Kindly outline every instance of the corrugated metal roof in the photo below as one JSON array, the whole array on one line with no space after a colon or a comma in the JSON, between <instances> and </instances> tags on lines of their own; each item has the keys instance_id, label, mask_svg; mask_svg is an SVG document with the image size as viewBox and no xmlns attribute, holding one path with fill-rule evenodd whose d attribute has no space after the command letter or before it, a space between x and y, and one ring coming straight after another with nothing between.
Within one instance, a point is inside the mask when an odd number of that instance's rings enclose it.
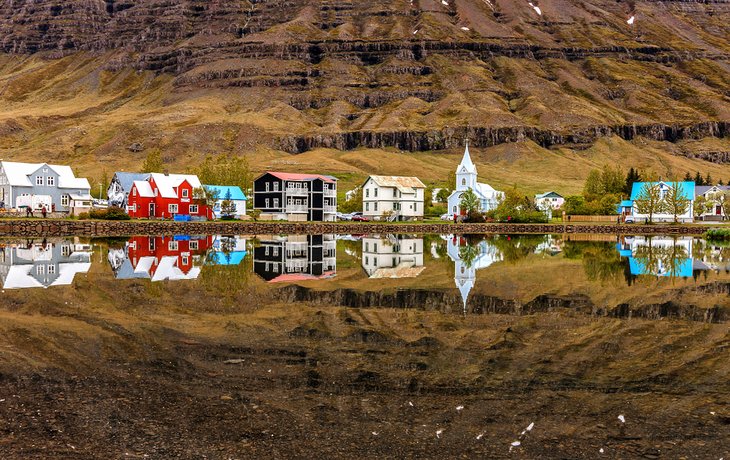
<instances>
[{"instance_id":1,"label":"corrugated metal roof","mask_svg":"<svg viewBox=\"0 0 730 460\"><path fill-rule=\"evenodd\" d=\"M58 188L71 188L90 189L90 184L86 178L76 178L70 166L56 165L52 165L45 163L26 163L3 161L1 164L11 186L17 186L30 187L35 185L28 177L40 169L45 166L51 169L59 175Z\"/></svg>"},{"instance_id":2,"label":"corrugated metal roof","mask_svg":"<svg viewBox=\"0 0 730 460\"><path fill-rule=\"evenodd\" d=\"M154 193L149 182L145 180L138 181L134 181L133 184L136 188L139 196L149 198L154 197Z\"/></svg>"},{"instance_id":3,"label":"corrugated metal roof","mask_svg":"<svg viewBox=\"0 0 730 460\"><path fill-rule=\"evenodd\" d=\"M153 173L149 176L154 179L160 194L164 198L178 198L177 194L174 189L174 188L179 186L183 181L187 181L194 189L202 187L199 178L195 175L169 174Z\"/></svg>"},{"instance_id":4,"label":"corrugated metal roof","mask_svg":"<svg viewBox=\"0 0 730 460\"><path fill-rule=\"evenodd\" d=\"M660 182L635 182L632 187L631 200L636 200L645 185L654 186L658 184L663 184L671 187L678 186L682 197L689 200L694 200L695 196L695 183L689 181L677 182L658 181Z\"/></svg>"},{"instance_id":5,"label":"corrugated metal roof","mask_svg":"<svg viewBox=\"0 0 730 460\"><path fill-rule=\"evenodd\" d=\"M421 180L416 177L398 176L382 176L372 175L368 178L373 180L378 185L384 187L393 187L398 188L401 192L410 193L414 193L413 189L426 187Z\"/></svg>"},{"instance_id":6,"label":"corrugated metal roof","mask_svg":"<svg viewBox=\"0 0 730 460\"><path fill-rule=\"evenodd\" d=\"M116 177L123 190L127 193L130 191L132 186L135 181L142 181L146 180L150 177L150 173L142 173L120 172L115 172L114 176Z\"/></svg>"},{"instance_id":7,"label":"corrugated metal roof","mask_svg":"<svg viewBox=\"0 0 730 460\"><path fill-rule=\"evenodd\" d=\"M247 200L246 196L239 186L226 186L208 185L204 185L204 188L219 192L218 193L218 199L222 200L226 199L235 200Z\"/></svg>"},{"instance_id":8,"label":"corrugated metal roof","mask_svg":"<svg viewBox=\"0 0 730 460\"><path fill-rule=\"evenodd\" d=\"M272 171L267 171L266 173L270 174L282 180L302 181L320 179L324 181L329 183L333 183L337 181L335 177L327 175L313 174L291 173L280 172Z\"/></svg>"}]
</instances>

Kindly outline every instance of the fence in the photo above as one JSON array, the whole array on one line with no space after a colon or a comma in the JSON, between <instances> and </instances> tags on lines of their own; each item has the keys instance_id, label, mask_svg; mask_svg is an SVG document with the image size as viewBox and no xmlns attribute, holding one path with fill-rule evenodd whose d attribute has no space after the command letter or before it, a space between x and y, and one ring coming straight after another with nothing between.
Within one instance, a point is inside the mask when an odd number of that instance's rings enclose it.
<instances>
[{"instance_id":1,"label":"fence","mask_svg":"<svg viewBox=\"0 0 730 460\"><path fill-rule=\"evenodd\" d=\"M571 216L566 216L564 221L565 223L584 222L605 222L616 223L618 219L619 215L573 215Z\"/></svg>"}]
</instances>

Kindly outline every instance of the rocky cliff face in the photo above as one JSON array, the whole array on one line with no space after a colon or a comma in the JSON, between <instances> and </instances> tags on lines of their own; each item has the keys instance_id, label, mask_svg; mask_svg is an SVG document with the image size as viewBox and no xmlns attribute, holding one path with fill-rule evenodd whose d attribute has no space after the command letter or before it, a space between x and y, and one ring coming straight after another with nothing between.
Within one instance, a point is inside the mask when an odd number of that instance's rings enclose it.
<instances>
[{"instance_id":1,"label":"rocky cliff face","mask_svg":"<svg viewBox=\"0 0 730 460\"><path fill-rule=\"evenodd\" d=\"M92 152L119 153L123 145L138 141L180 153L211 142L218 151L228 130L236 133L234 150L242 151L259 145L292 153L318 149L394 148L411 151L453 149L468 135L479 148L530 139L543 148L564 147L579 150L608 135L630 140L638 136L669 142L710 137L725 138L730 117L729 3L723 0L653 2L546 0L537 2L497 0L398 0L391 2L287 0L103 0L6 0L0 3L0 86L0 144L21 153L31 138L68 138L64 146L80 156ZM730 148L723 144L712 150L682 152L686 157L722 162ZM103 129L116 128L95 140L66 131L70 121L86 133L104 115Z\"/></svg>"}]
</instances>

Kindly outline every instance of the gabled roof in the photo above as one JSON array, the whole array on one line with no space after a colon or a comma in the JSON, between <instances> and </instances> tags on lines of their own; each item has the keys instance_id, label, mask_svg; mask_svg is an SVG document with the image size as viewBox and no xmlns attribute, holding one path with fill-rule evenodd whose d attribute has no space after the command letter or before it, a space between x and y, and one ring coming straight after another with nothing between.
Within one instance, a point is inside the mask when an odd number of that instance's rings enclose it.
<instances>
[{"instance_id":1,"label":"gabled roof","mask_svg":"<svg viewBox=\"0 0 730 460\"><path fill-rule=\"evenodd\" d=\"M648 186L665 185L671 187L678 186L682 197L689 200L694 200L695 196L695 183L691 181L678 182L660 181L658 182L636 182L633 184L630 199L632 200L636 200L645 185L648 184Z\"/></svg>"},{"instance_id":2,"label":"gabled roof","mask_svg":"<svg viewBox=\"0 0 730 460\"><path fill-rule=\"evenodd\" d=\"M196 175L168 174L152 173L150 176L155 182L159 191L159 195L164 198L178 198L177 194L174 189L180 185L183 181L187 181L194 189L202 186L199 179Z\"/></svg>"},{"instance_id":3,"label":"gabled roof","mask_svg":"<svg viewBox=\"0 0 730 460\"><path fill-rule=\"evenodd\" d=\"M241 188L237 186L227 186L207 185L202 186L208 190L217 191L218 193L218 199L222 200L226 199L237 200L248 200ZM230 198L227 198L229 193L230 193Z\"/></svg>"},{"instance_id":4,"label":"gabled roof","mask_svg":"<svg viewBox=\"0 0 730 460\"><path fill-rule=\"evenodd\" d=\"M70 166L56 165L52 165L44 163L26 163L4 161L0 162L11 186L17 186L30 187L34 185L29 176L45 166L51 169L59 176L57 187L61 188L73 188L90 189L90 184L86 178L76 178Z\"/></svg>"},{"instance_id":5,"label":"gabled roof","mask_svg":"<svg viewBox=\"0 0 730 460\"><path fill-rule=\"evenodd\" d=\"M726 191L730 190L730 186L710 185L712 186L695 186L695 196L703 195L705 194L712 189L715 188L719 191Z\"/></svg>"},{"instance_id":6,"label":"gabled roof","mask_svg":"<svg viewBox=\"0 0 730 460\"><path fill-rule=\"evenodd\" d=\"M117 180L125 192L129 192L132 186L135 181L146 181L150 177L150 173L141 173L119 172L115 172L114 176Z\"/></svg>"},{"instance_id":7,"label":"gabled roof","mask_svg":"<svg viewBox=\"0 0 730 460\"><path fill-rule=\"evenodd\" d=\"M404 193L414 193L417 188L425 188L426 186L416 177L394 176L380 176L372 175L368 178L373 180L378 186L385 187L394 187Z\"/></svg>"},{"instance_id":8,"label":"gabled roof","mask_svg":"<svg viewBox=\"0 0 730 460\"><path fill-rule=\"evenodd\" d=\"M535 195L535 199L548 198L562 198L562 195L558 194L558 193L553 191L549 191L544 193Z\"/></svg>"},{"instance_id":9,"label":"gabled roof","mask_svg":"<svg viewBox=\"0 0 730 460\"><path fill-rule=\"evenodd\" d=\"M271 171L267 171L266 173L259 177L259 178L266 174L270 174L282 180L301 181L307 181L311 180L320 179L324 181L329 183L333 183L337 181L335 177L327 175L313 174L290 173Z\"/></svg>"},{"instance_id":10,"label":"gabled roof","mask_svg":"<svg viewBox=\"0 0 730 460\"><path fill-rule=\"evenodd\" d=\"M154 193L149 182L145 180L139 180L133 182L133 186L135 186L137 190L138 196L149 198L154 197Z\"/></svg>"}]
</instances>

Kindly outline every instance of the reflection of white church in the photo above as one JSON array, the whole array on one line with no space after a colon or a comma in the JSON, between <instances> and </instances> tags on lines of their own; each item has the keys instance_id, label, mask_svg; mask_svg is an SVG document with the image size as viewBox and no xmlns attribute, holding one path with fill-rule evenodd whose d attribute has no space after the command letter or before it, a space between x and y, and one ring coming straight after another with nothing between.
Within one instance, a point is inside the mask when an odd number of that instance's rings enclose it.
<instances>
[{"instance_id":1,"label":"reflection of white church","mask_svg":"<svg viewBox=\"0 0 730 460\"><path fill-rule=\"evenodd\" d=\"M502 255L496 247L483 240L473 246L477 253L476 256L470 265L463 261L460 253L462 247L468 245L468 241L463 236L455 235L449 235L447 238L447 250L449 257L455 262L455 274L454 278L456 286L459 290L462 297L464 312L466 311L467 300L470 292L475 284L477 270L483 269L503 259Z\"/></svg>"},{"instance_id":2,"label":"reflection of white church","mask_svg":"<svg viewBox=\"0 0 730 460\"><path fill-rule=\"evenodd\" d=\"M496 190L487 184L477 182L477 170L475 165L471 159L467 142L463 157L461 162L456 169L456 188L451 194L448 199L448 209L450 214L454 214L461 215L460 201L463 193L470 189L476 194L480 204L479 211L484 212L495 209L504 195L504 193Z\"/></svg>"},{"instance_id":3,"label":"reflection of white church","mask_svg":"<svg viewBox=\"0 0 730 460\"><path fill-rule=\"evenodd\" d=\"M383 237L363 237L362 242L362 267L370 278L408 278L417 277L424 269L424 252L423 239L404 235L391 235Z\"/></svg>"}]
</instances>

